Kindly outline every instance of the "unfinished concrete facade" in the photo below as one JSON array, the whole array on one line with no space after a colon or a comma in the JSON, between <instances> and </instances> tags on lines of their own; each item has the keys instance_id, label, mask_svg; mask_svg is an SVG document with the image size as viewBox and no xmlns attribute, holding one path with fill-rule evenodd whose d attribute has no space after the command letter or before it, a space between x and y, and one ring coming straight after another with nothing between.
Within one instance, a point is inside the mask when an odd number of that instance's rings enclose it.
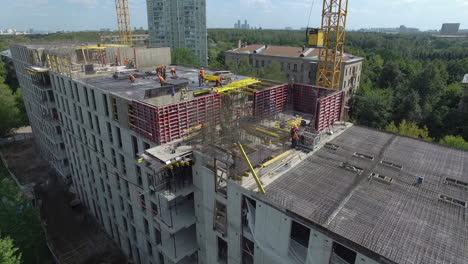
<instances>
[{"instance_id":1,"label":"unfinished concrete facade","mask_svg":"<svg viewBox=\"0 0 468 264\"><path fill-rule=\"evenodd\" d=\"M186 48L190 49L199 59L200 64L204 66L208 66L207 57L207 36L206 13L206 0L174 0L170 1L162 0L147 0L148 21L149 29L149 42L150 46L157 47Z\"/></svg>"},{"instance_id":2,"label":"unfinished concrete facade","mask_svg":"<svg viewBox=\"0 0 468 264\"><path fill-rule=\"evenodd\" d=\"M299 83L312 84L316 84L316 75L319 49L297 47L266 45L250 45L231 50L225 52L226 62L238 64L243 60L247 60L251 66L258 70L262 69L272 63L280 63L281 69L286 75L288 79ZM346 101L359 89L363 58L349 54L345 54L341 71L341 79L340 90L345 91Z\"/></svg>"},{"instance_id":3,"label":"unfinished concrete facade","mask_svg":"<svg viewBox=\"0 0 468 264\"><path fill-rule=\"evenodd\" d=\"M257 264L284 263L467 263L468 254L464 248L468 231L465 218L467 207L468 153L340 122L345 92L307 85L278 83L221 72L206 71L207 81L221 74L224 78L223 86L215 88L213 82L198 84L198 70L176 66L176 75L167 74L166 83L160 84L154 71L101 63L100 49L90 47L72 46L65 49L79 55L61 68L51 61L63 61L63 52L54 52L51 46L18 45L13 49L23 49L34 55L38 48L42 53L40 63L28 60L26 67L29 75L41 74L45 81L49 79L65 150L63 154L68 161L73 190L130 258L137 263L253 263ZM137 65L164 64L166 51L158 49L151 52L161 54L148 61L139 58L137 54L151 51L135 50ZM300 140L296 149L290 148L290 126L300 126ZM77 67L85 58L94 67ZM129 73L137 77L133 82L128 79ZM109 47L108 54L120 54ZM418 176L424 176L422 183L418 183Z\"/></svg>"}]
</instances>

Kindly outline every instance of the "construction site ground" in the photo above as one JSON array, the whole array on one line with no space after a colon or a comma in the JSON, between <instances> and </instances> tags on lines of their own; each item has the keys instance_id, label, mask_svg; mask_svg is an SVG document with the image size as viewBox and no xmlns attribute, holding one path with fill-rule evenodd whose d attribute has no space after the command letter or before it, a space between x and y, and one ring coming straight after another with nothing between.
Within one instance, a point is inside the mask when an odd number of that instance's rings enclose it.
<instances>
[{"instance_id":1,"label":"construction site ground","mask_svg":"<svg viewBox=\"0 0 468 264\"><path fill-rule=\"evenodd\" d=\"M21 185L32 185L46 181L52 170L46 161L39 156L36 151L33 139L30 139L10 144L1 147L0 150L5 161L8 165L9 170L14 174Z\"/></svg>"},{"instance_id":2,"label":"construction site ground","mask_svg":"<svg viewBox=\"0 0 468 264\"><path fill-rule=\"evenodd\" d=\"M69 203L76 198L68 190L68 188L46 161L42 159L36 151L32 139L8 145L1 148L2 155L7 163L9 169L16 177L21 185L35 185L34 190L38 205L40 209L42 225L46 232L47 242L58 263L67 264L110 263L123 264L127 263L126 257L123 253L92 215L82 206L72 208Z\"/></svg>"}]
</instances>

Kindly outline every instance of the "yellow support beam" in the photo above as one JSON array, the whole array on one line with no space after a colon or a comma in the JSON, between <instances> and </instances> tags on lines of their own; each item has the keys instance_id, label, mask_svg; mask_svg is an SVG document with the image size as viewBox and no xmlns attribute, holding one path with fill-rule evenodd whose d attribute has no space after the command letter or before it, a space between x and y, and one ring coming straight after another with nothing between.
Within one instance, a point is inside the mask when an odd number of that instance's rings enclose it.
<instances>
[{"instance_id":1,"label":"yellow support beam","mask_svg":"<svg viewBox=\"0 0 468 264\"><path fill-rule=\"evenodd\" d=\"M297 118L286 123L287 125L292 127L293 126L295 125L299 126L302 120L302 118L298 117L300 118Z\"/></svg>"},{"instance_id":2,"label":"yellow support beam","mask_svg":"<svg viewBox=\"0 0 468 264\"><path fill-rule=\"evenodd\" d=\"M256 173L247 155L244 150L243 146L242 146L239 141L238 145L241 152L243 156L249 167L250 171L252 174L256 182L260 192L263 194L265 194L266 193L263 187L261 182Z\"/></svg>"},{"instance_id":3,"label":"yellow support beam","mask_svg":"<svg viewBox=\"0 0 468 264\"><path fill-rule=\"evenodd\" d=\"M290 133L289 132L291 131L278 127L277 125L276 127L272 127L275 129L281 131Z\"/></svg>"},{"instance_id":4,"label":"yellow support beam","mask_svg":"<svg viewBox=\"0 0 468 264\"><path fill-rule=\"evenodd\" d=\"M255 127L255 130L267 135L277 138L281 138L281 136L280 135L270 131L264 129L259 127Z\"/></svg>"},{"instance_id":5,"label":"yellow support beam","mask_svg":"<svg viewBox=\"0 0 468 264\"><path fill-rule=\"evenodd\" d=\"M283 153L262 164L260 167L261 168L263 168L270 165L280 159L288 155L289 155L289 151L287 151Z\"/></svg>"},{"instance_id":6,"label":"yellow support beam","mask_svg":"<svg viewBox=\"0 0 468 264\"><path fill-rule=\"evenodd\" d=\"M262 81L258 81L260 80L249 78L251 79L247 79L230 83L231 84L223 85L225 86L214 87L214 90L218 93L220 93L243 88L253 84L259 83ZM204 90L197 92L195 92L194 95L197 95L206 93L210 92L211 89L206 89L208 90Z\"/></svg>"}]
</instances>

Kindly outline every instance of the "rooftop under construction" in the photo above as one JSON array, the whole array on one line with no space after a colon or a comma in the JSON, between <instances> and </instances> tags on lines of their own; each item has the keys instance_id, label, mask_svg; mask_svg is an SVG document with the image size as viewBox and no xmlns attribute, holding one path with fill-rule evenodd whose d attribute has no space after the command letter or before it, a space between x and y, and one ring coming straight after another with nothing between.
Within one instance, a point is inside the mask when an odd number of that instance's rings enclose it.
<instances>
[{"instance_id":1,"label":"rooftop under construction","mask_svg":"<svg viewBox=\"0 0 468 264\"><path fill-rule=\"evenodd\" d=\"M383 262L410 263L468 263L468 226L466 220L468 193L468 152L444 147L438 145L357 126L343 121L343 91L295 83L282 83L237 75L227 71L212 71L206 68L203 82L199 84L199 70L175 65L166 67L165 82L160 83L155 67L169 63L162 49L144 49L119 46L102 46L55 44L30 45L35 66L27 68L30 74L39 77L50 69L68 77L79 85L100 89L109 94L110 107L105 108L113 123L157 145L139 152L140 163L145 162L155 173L148 176L148 188L153 191L163 191L169 201L181 194L171 188L190 185L192 181L191 167L196 163L207 168L204 176L213 176L215 191L227 198L228 186L237 185L257 199L273 206L286 214L300 219L332 237L339 237L368 255ZM172 224L175 218L146 206L144 195L138 195L141 208L164 221L171 222L170 233L187 227L191 235L195 235L195 228L183 223ZM228 225L227 209L216 205L214 211L215 226L226 232ZM295 148L291 148L291 128L295 126L299 127L299 142ZM194 208L180 212L179 219L188 214L191 221ZM51 83L67 81L52 74ZM222 85L216 85L217 77L222 77ZM176 73L170 74L170 68L175 68ZM156 58L147 58L151 52ZM130 80L129 75L135 76L135 80Z\"/></svg>"}]
</instances>

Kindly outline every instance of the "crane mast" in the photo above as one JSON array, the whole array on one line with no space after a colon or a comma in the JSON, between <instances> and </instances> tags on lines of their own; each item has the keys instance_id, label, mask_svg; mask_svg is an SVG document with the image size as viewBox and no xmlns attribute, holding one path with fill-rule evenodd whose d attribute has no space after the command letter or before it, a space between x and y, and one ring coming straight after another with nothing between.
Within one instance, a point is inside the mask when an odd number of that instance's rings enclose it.
<instances>
[{"instance_id":1,"label":"crane mast","mask_svg":"<svg viewBox=\"0 0 468 264\"><path fill-rule=\"evenodd\" d=\"M323 34L323 47L322 45L319 53L317 70L316 85L333 89L340 89L341 71L343 59L346 31L346 20L348 4L348 0L324 0L323 3L322 20L320 33Z\"/></svg>"},{"instance_id":2,"label":"crane mast","mask_svg":"<svg viewBox=\"0 0 468 264\"><path fill-rule=\"evenodd\" d=\"M132 45L132 34L130 22L130 15L128 5L128 0L115 0L116 6L118 25L119 32L120 38L120 44L125 45Z\"/></svg>"}]
</instances>

